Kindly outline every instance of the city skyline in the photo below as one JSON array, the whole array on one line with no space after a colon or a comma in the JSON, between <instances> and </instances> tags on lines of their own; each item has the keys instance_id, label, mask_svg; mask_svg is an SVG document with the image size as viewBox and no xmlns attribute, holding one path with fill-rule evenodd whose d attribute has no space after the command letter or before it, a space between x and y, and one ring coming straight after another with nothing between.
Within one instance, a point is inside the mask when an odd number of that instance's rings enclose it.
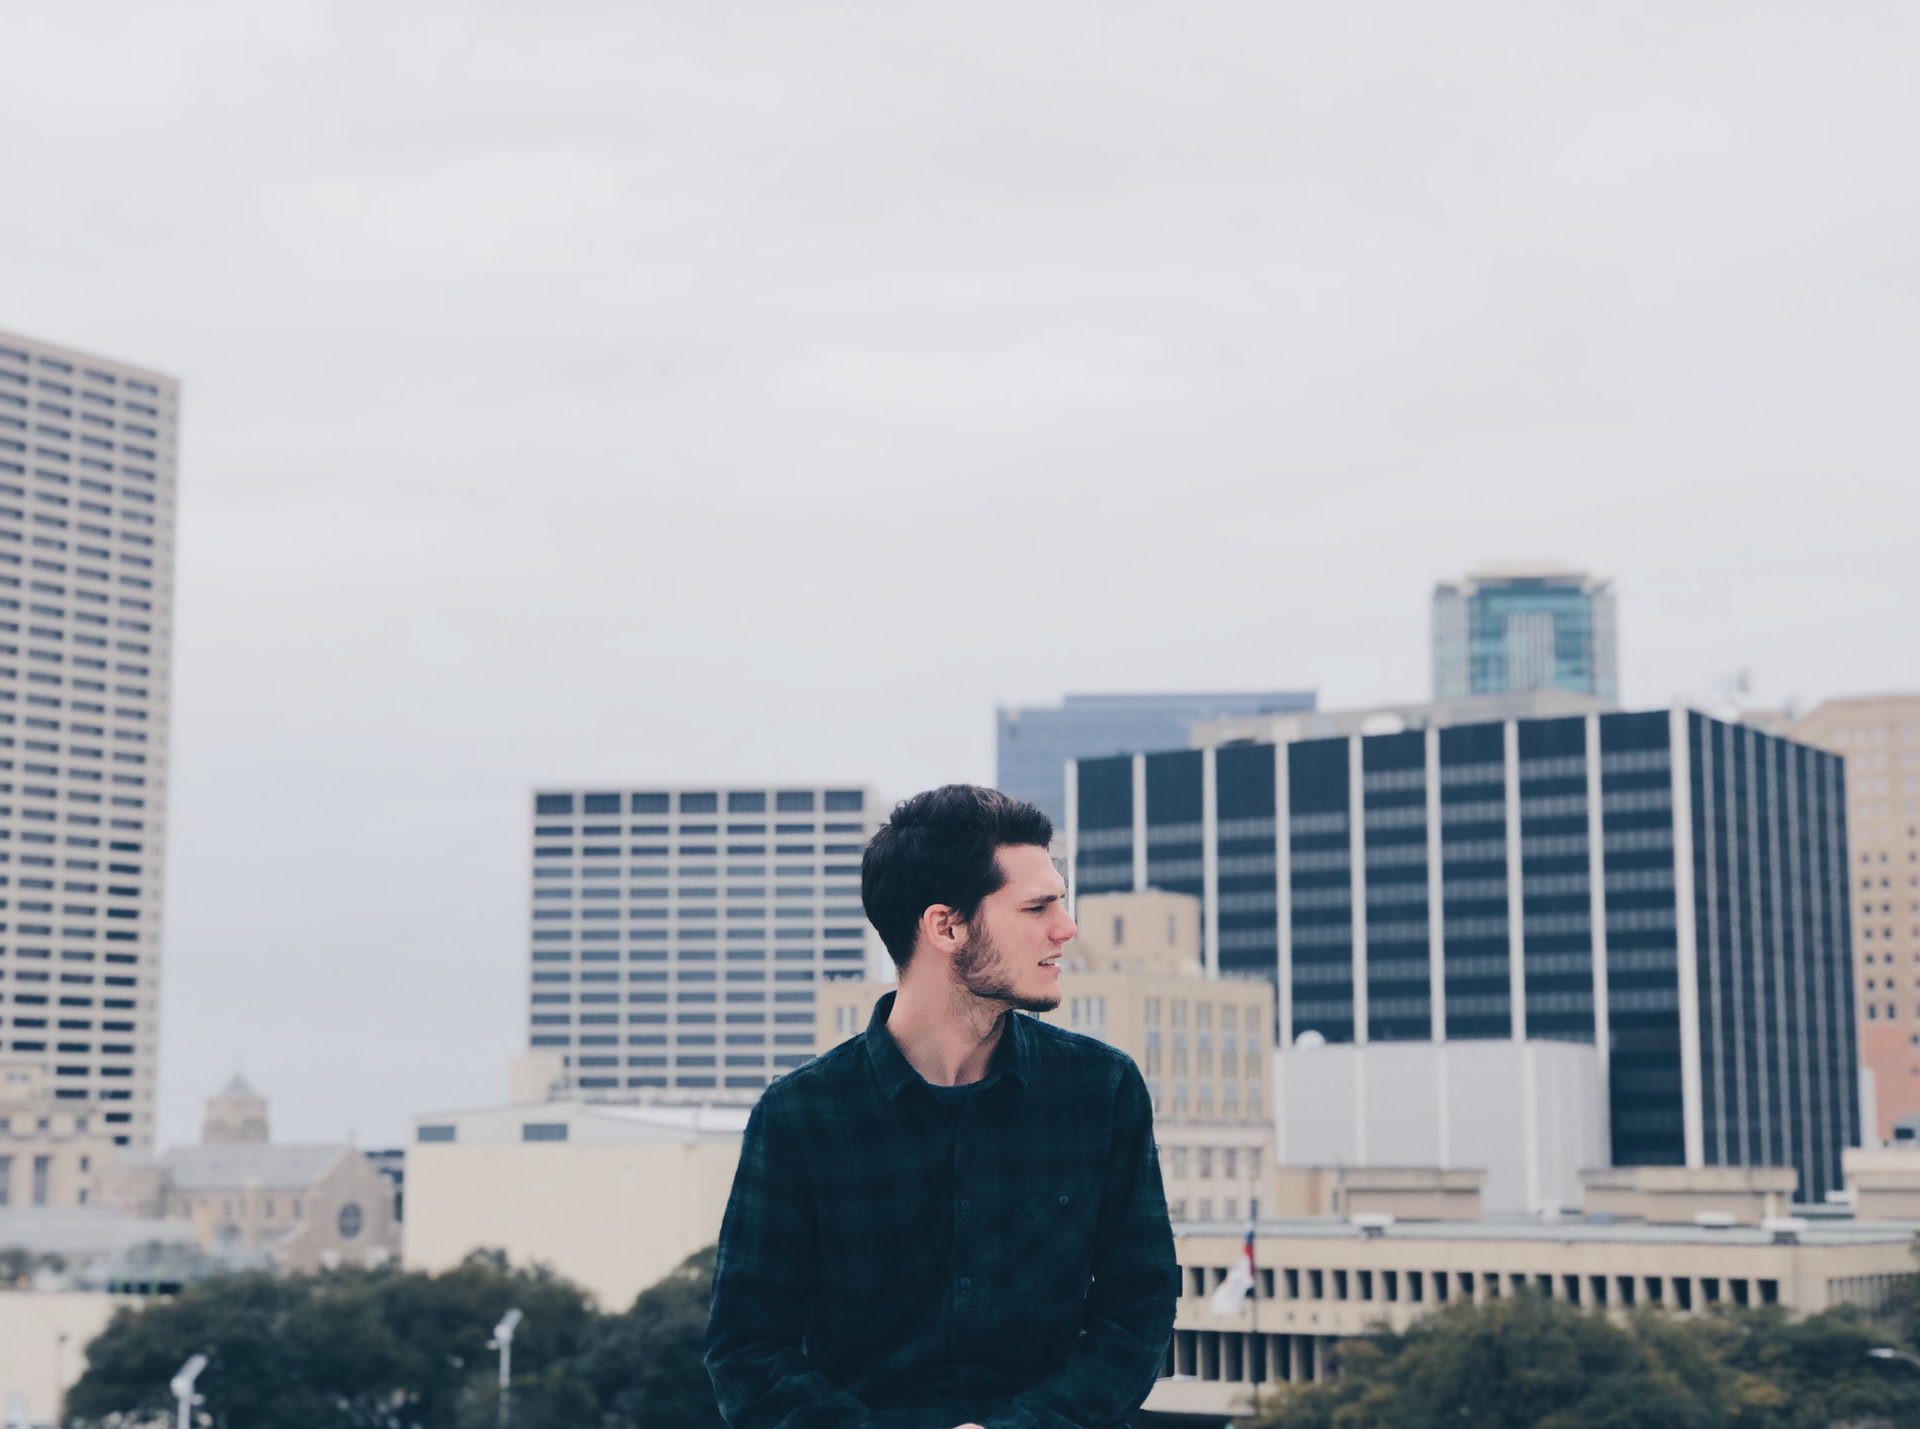
<instances>
[{"instance_id":1,"label":"city skyline","mask_svg":"<svg viewBox=\"0 0 1920 1429\"><path fill-rule=\"evenodd\" d=\"M0 235L0 325L174 373L186 383L160 1140L183 1140L202 1094L242 1066L294 1137L398 1141L409 1109L493 1103L523 1027L524 800L536 786L843 779L888 796L993 773L992 710L1083 690L1316 688L1329 709L1422 698L1431 583L1492 558L1552 556L1610 574L1620 595L1623 705L1708 704L1731 671L1753 669L1765 703L1920 688L1908 625L1920 601L1906 473L1920 199L1886 181L1920 115L1904 67L1920 17L1556 13L1086 17L983 7L946 18L938 45L904 17L659 15L593 6L465 19L340 7L313 13L126 11L104 30L52 9L20 15L0 121L36 139L4 162L22 222Z\"/></svg>"}]
</instances>

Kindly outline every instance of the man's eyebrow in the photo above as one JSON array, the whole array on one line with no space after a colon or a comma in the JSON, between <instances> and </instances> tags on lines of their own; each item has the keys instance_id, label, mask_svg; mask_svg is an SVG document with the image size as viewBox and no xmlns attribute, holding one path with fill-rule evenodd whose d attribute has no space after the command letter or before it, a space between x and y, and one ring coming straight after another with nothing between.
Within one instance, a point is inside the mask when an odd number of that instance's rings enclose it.
<instances>
[{"instance_id":1,"label":"man's eyebrow","mask_svg":"<svg viewBox=\"0 0 1920 1429\"><path fill-rule=\"evenodd\" d=\"M1062 900L1065 896L1064 892L1056 891L1032 894L1022 900L1023 906L1040 905Z\"/></svg>"}]
</instances>

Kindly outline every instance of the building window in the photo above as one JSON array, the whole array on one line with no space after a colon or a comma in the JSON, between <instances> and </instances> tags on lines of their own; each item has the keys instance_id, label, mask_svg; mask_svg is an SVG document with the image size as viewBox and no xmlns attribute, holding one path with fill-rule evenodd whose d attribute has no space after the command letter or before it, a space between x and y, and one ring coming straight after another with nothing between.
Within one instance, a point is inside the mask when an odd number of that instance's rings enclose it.
<instances>
[{"instance_id":1,"label":"building window","mask_svg":"<svg viewBox=\"0 0 1920 1429\"><path fill-rule=\"evenodd\" d=\"M568 1125L564 1123L536 1123L530 1122L522 1125L522 1142L562 1142L568 1140Z\"/></svg>"},{"instance_id":2,"label":"building window","mask_svg":"<svg viewBox=\"0 0 1920 1429\"><path fill-rule=\"evenodd\" d=\"M349 1240L357 1238L364 1226L364 1217L361 1207L356 1203L350 1202L341 1207L337 1219L337 1228L342 1239Z\"/></svg>"}]
</instances>

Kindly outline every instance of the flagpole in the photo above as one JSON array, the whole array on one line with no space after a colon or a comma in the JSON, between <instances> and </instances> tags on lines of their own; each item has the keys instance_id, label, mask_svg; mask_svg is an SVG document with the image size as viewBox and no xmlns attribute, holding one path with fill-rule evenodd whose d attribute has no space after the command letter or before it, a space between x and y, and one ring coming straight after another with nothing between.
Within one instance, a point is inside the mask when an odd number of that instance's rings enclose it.
<instances>
[{"instance_id":1,"label":"flagpole","mask_svg":"<svg viewBox=\"0 0 1920 1429\"><path fill-rule=\"evenodd\" d=\"M1252 1383L1255 1387L1257 1409L1257 1389L1263 1379L1264 1357L1259 1340L1258 1309L1261 1287L1256 1255L1258 1202L1256 1194L1250 1200L1249 1245L1249 1267L1252 1273L1253 1284L1250 1292L1251 1326L1250 1352L1254 1355Z\"/></svg>"}]
</instances>

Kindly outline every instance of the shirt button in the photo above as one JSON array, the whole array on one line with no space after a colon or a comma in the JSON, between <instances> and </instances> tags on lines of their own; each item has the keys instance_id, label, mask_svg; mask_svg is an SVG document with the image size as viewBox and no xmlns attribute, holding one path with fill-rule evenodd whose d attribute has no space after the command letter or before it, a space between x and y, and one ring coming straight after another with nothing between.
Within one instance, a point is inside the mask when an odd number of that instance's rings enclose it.
<instances>
[{"instance_id":1,"label":"shirt button","mask_svg":"<svg viewBox=\"0 0 1920 1429\"><path fill-rule=\"evenodd\" d=\"M1066 1194L1060 1194L1058 1197L1058 1204L1063 1207L1069 1205L1069 1196Z\"/></svg>"},{"instance_id":2,"label":"shirt button","mask_svg":"<svg viewBox=\"0 0 1920 1429\"><path fill-rule=\"evenodd\" d=\"M963 1277L958 1281L959 1287L963 1290L971 1289L972 1284L971 1278Z\"/></svg>"},{"instance_id":3,"label":"shirt button","mask_svg":"<svg viewBox=\"0 0 1920 1429\"><path fill-rule=\"evenodd\" d=\"M964 1198L959 1202L961 1210L970 1210L972 1206L971 1199Z\"/></svg>"}]
</instances>

